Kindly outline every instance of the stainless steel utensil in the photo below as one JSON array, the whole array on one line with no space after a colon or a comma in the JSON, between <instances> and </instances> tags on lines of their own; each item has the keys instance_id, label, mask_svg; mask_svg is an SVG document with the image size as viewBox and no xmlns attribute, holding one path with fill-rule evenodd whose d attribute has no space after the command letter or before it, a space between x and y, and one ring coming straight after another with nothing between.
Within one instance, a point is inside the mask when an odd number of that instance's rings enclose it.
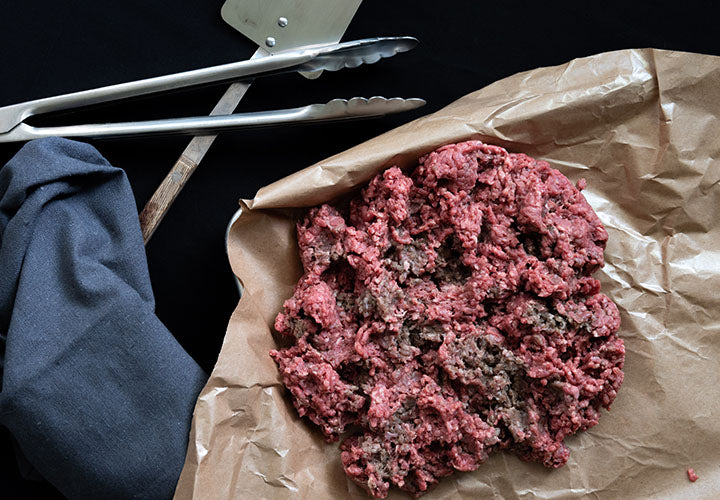
<instances>
[{"instance_id":1,"label":"stainless steel utensil","mask_svg":"<svg viewBox=\"0 0 720 500\"><path fill-rule=\"evenodd\" d=\"M185 118L144 122L67 127L33 128L21 122L34 115L92 105L116 100L205 84L224 80L266 76L286 72L328 70L332 71L374 63L381 59L412 49L417 43L416 39L409 37L388 37L359 40L339 44L325 45L296 50L280 52L271 57L244 61L184 72L30 101L0 108L0 142L12 142L53 135L95 137L110 135L137 134L148 132L187 132L196 124L202 122L203 118ZM235 122L242 126L246 124L242 119L228 120L228 124ZM208 125L199 128L213 128Z\"/></svg>"},{"instance_id":2,"label":"stainless steel utensil","mask_svg":"<svg viewBox=\"0 0 720 500\"><path fill-rule=\"evenodd\" d=\"M385 115L414 109L425 104L424 100L416 98L409 99L375 96L370 98L355 97L349 100L335 99L323 104L314 104L297 108L237 114L132 122L127 122L36 128L23 123L14 128L8 133L0 136L0 143L4 139L17 141L56 136L69 137L114 137L128 135L183 133L200 134L212 133L229 129L259 127L295 123L294 124L350 119L379 117Z\"/></svg>"}]
</instances>

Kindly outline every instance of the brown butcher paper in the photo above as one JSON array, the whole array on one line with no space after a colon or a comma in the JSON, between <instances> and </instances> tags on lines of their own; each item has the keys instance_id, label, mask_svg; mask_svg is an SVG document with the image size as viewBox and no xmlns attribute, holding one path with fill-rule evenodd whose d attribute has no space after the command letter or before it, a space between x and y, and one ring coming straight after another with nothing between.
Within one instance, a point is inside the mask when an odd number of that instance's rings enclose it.
<instances>
[{"instance_id":1,"label":"brown butcher paper","mask_svg":"<svg viewBox=\"0 0 720 500\"><path fill-rule=\"evenodd\" d=\"M177 499L283 499L370 498L344 475L337 444L325 444L318 429L297 416L268 353L276 344L271 325L301 273L295 238L295 223L304 208L334 199L362 185L376 173L392 165L410 167L419 156L447 143L476 139L545 160L574 181L587 178L585 196L609 231L605 268L597 274L605 292L618 304L622 321L620 333L626 344L625 381L609 413L603 410L599 425L566 440L571 452L567 466L552 470L535 463L524 463L508 452L497 452L475 472L453 474L423 498L540 498L545 499L720 498L720 57L645 49L607 53L514 75L464 97L441 110L371 140L261 189L253 200L242 201L243 212L229 232L228 249L232 268L244 285L244 294L231 318L218 362L196 405L187 458L176 493ZM685 473L692 466L700 478L692 484ZM390 499L408 498L403 492L391 491Z\"/></svg>"}]
</instances>

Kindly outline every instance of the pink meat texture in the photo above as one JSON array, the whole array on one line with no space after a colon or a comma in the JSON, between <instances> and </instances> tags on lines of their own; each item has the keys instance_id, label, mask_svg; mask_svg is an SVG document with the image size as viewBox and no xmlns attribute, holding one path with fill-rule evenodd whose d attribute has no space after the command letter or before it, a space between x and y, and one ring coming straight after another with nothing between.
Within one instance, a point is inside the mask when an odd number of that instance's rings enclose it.
<instances>
[{"instance_id":1,"label":"pink meat texture","mask_svg":"<svg viewBox=\"0 0 720 500\"><path fill-rule=\"evenodd\" d=\"M623 380L624 342L615 335L620 325L618 310L591 275L601 267L608 234L581 192L584 180L575 185L547 163L474 140L445 146L421 158L410 177L394 166L375 177L356 199L338 206L324 205L312 209L296 228L304 273L274 326L293 345L270 352L298 412L319 427L329 442L344 438L339 449L346 474L377 498L384 498L392 485L418 497L453 471L474 471L496 450L507 449L523 459L554 468L565 464L570 453L563 439L597 424L601 407L609 409Z\"/></svg>"}]
</instances>

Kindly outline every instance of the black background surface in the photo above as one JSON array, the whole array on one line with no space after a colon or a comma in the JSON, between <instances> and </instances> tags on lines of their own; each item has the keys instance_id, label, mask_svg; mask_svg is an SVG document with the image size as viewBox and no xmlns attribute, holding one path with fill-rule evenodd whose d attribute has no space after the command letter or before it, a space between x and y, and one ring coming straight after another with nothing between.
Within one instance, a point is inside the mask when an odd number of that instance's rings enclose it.
<instances>
[{"instance_id":1,"label":"black background surface","mask_svg":"<svg viewBox=\"0 0 720 500\"><path fill-rule=\"evenodd\" d=\"M229 317L239 299L225 255L224 232L240 198L251 198L259 187L426 113L433 112L465 94L517 72L565 62L574 58L622 48L652 47L720 55L716 17L685 2L578 2L566 5L549 2L520 2L365 0L343 39L412 34L422 42L414 51L374 65L325 75L311 82L296 74L256 80L237 111L293 107L343 97L379 95L426 98L428 105L416 111L373 121L228 132L219 138L147 246L149 265L159 318L209 374L218 354ZM248 58L255 51L254 45L222 21L219 11L224 0L51 0L9 1L0 2L0 106L48 96ZM185 136L90 141L112 164L127 171L140 210L189 141ZM79 123L203 115L208 114L226 86L217 86L185 93L142 99L75 114L36 120L36 124ZM11 442L6 431L0 429L0 498L62 498L50 485L21 479L14 461ZM22 144L0 145L0 166L12 157Z\"/></svg>"}]
</instances>

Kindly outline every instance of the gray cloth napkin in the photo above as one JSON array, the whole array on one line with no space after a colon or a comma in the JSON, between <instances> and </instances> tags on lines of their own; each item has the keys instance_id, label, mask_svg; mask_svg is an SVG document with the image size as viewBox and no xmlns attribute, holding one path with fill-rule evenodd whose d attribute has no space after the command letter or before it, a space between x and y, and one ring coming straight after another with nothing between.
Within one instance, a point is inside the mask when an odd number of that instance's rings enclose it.
<instances>
[{"instance_id":1,"label":"gray cloth napkin","mask_svg":"<svg viewBox=\"0 0 720 500\"><path fill-rule=\"evenodd\" d=\"M124 171L112 167L91 145L54 138L28 142L0 172L0 365L1 373L0 424L9 429L27 459L43 477L69 498L171 498L183 464L194 402L207 377L154 314L153 296L134 199Z\"/></svg>"}]
</instances>

